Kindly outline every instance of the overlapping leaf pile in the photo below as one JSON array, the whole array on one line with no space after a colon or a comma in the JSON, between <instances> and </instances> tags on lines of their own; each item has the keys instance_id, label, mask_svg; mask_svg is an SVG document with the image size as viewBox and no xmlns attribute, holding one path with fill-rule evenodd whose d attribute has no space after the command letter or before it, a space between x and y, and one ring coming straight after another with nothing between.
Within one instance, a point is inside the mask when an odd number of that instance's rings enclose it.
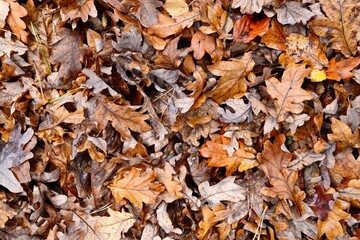
<instances>
[{"instance_id":1,"label":"overlapping leaf pile","mask_svg":"<svg viewBox=\"0 0 360 240\"><path fill-rule=\"evenodd\" d=\"M273 1L269 0L138 0L28 1L0 0L0 135L0 238L5 239L302 239L360 239L360 213L360 143L359 124L360 102L360 30L360 3L356 0Z\"/></svg>"}]
</instances>

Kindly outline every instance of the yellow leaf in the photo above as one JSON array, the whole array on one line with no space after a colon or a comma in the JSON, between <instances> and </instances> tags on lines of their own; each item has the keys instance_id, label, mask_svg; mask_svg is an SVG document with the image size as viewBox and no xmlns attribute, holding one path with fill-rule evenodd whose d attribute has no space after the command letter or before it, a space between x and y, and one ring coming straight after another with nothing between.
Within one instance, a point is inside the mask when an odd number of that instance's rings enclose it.
<instances>
[{"instance_id":1,"label":"yellow leaf","mask_svg":"<svg viewBox=\"0 0 360 240\"><path fill-rule=\"evenodd\" d=\"M188 13L188 7L187 3L183 0L166 0L166 2L163 6L168 13L173 17L177 17L183 14Z\"/></svg>"},{"instance_id":2,"label":"yellow leaf","mask_svg":"<svg viewBox=\"0 0 360 240\"><path fill-rule=\"evenodd\" d=\"M142 174L142 171L134 167L129 171L128 171L123 174L119 173L111 182L108 186L111 190L114 197L119 204L123 198L127 199L136 207L141 210L143 205L143 203L150 204L154 203L157 197L164 189L162 185L158 183L154 183L156 176L155 172L148 173L146 174Z\"/></svg>"},{"instance_id":3,"label":"yellow leaf","mask_svg":"<svg viewBox=\"0 0 360 240\"><path fill-rule=\"evenodd\" d=\"M322 70L314 69L313 71L312 69L311 76L311 81L314 82L321 82L325 80L326 80L326 75L324 71Z\"/></svg>"}]
</instances>

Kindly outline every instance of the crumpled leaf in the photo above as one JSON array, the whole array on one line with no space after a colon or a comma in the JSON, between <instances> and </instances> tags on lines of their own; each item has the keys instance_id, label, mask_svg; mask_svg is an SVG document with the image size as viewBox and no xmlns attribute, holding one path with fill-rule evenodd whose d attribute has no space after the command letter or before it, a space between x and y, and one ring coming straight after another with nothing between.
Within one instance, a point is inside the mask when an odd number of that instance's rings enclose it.
<instances>
[{"instance_id":1,"label":"crumpled leaf","mask_svg":"<svg viewBox=\"0 0 360 240\"><path fill-rule=\"evenodd\" d=\"M240 7L240 10L242 14L247 14L260 13L263 7L273 1L271 0L233 0L232 3L231 7L235 9Z\"/></svg>"},{"instance_id":2,"label":"crumpled leaf","mask_svg":"<svg viewBox=\"0 0 360 240\"><path fill-rule=\"evenodd\" d=\"M210 35L205 35L204 33L200 32L196 32L193 36L191 40L191 44L190 47L191 51L194 51L194 55L193 53L195 59L199 60L207 53L210 55L214 52L216 48L215 41L214 37Z\"/></svg>"},{"instance_id":3,"label":"crumpled leaf","mask_svg":"<svg viewBox=\"0 0 360 240\"><path fill-rule=\"evenodd\" d=\"M214 185L210 186L208 181L203 182L198 186L201 197L201 202L208 202L210 207L214 208L222 201L239 202L237 201L245 200L246 196L244 195L247 190L234 182L235 178L234 176L230 176L225 178L218 183Z\"/></svg>"},{"instance_id":4,"label":"crumpled leaf","mask_svg":"<svg viewBox=\"0 0 360 240\"><path fill-rule=\"evenodd\" d=\"M59 73L59 77L67 80L72 77L76 77L79 72L81 71L82 67L81 63L82 57L82 53L80 47L82 43L81 38L79 32L75 31L71 31L70 29L65 28L61 28L57 33L63 38L53 45L53 53L50 57L50 62L54 64L60 64Z\"/></svg>"},{"instance_id":5,"label":"crumpled leaf","mask_svg":"<svg viewBox=\"0 0 360 240\"><path fill-rule=\"evenodd\" d=\"M19 166L21 164L25 161L32 158L34 155L30 150L32 149L23 150L23 148L30 140L34 136L34 131L31 127L23 134L21 134L21 129L20 125L16 125L11 132L9 140L6 144L0 140L0 184L6 188L10 191L14 193L19 193L23 191L22 187L10 169L10 168Z\"/></svg>"},{"instance_id":6,"label":"crumpled leaf","mask_svg":"<svg viewBox=\"0 0 360 240\"><path fill-rule=\"evenodd\" d=\"M101 98L97 98L97 105L95 110L94 108L94 117L98 124L101 129L104 129L110 120L112 125L125 139L130 139L131 134L130 130L140 133L150 131L151 127L145 122L149 117L149 115L139 113L135 111L129 106L124 106L118 105L114 103Z\"/></svg>"},{"instance_id":7,"label":"crumpled leaf","mask_svg":"<svg viewBox=\"0 0 360 240\"><path fill-rule=\"evenodd\" d=\"M335 62L335 58L331 59L329 63L329 67L325 72L327 78L330 79L338 81L343 80L348 80L354 76L354 75L351 71L360 64L360 57L356 57L358 58L348 58L344 60L337 62Z\"/></svg>"},{"instance_id":8,"label":"crumpled leaf","mask_svg":"<svg viewBox=\"0 0 360 240\"><path fill-rule=\"evenodd\" d=\"M91 89L92 88L94 88L94 93L98 93L105 89L108 89L109 93L113 96L117 95L117 92L107 84L101 78L97 76L95 72L90 69L86 69L86 68L82 70L82 74L83 73L89 77L89 78L83 86L85 86Z\"/></svg>"},{"instance_id":9,"label":"crumpled leaf","mask_svg":"<svg viewBox=\"0 0 360 240\"><path fill-rule=\"evenodd\" d=\"M9 5L10 10L6 19L7 24L9 25L11 29L16 35L18 39L25 43L28 43L28 32L24 30L26 29L26 24L21 18L25 17L28 13L27 10L16 1L14 0L6 0L6 1Z\"/></svg>"},{"instance_id":10,"label":"crumpled leaf","mask_svg":"<svg viewBox=\"0 0 360 240\"><path fill-rule=\"evenodd\" d=\"M332 37L330 41L332 48L339 51L345 55L345 57L349 57L355 54L357 50L357 41L355 36L357 31L358 26L360 23L360 9L358 6L358 1L354 0L320 0L322 10L326 15L326 17L322 17L312 20L309 24L310 28L318 35L324 37Z\"/></svg>"},{"instance_id":11,"label":"crumpled leaf","mask_svg":"<svg viewBox=\"0 0 360 240\"><path fill-rule=\"evenodd\" d=\"M208 69L213 74L221 77L214 89L207 93L207 96L211 98L219 104L230 98L237 97L242 95L247 91L246 78L247 74L252 70L256 63L253 61L251 53L245 53L241 59L236 59L232 58L227 61L220 61L214 64L209 66Z\"/></svg>"},{"instance_id":12,"label":"crumpled leaf","mask_svg":"<svg viewBox=\"0 0 360 240\"><path fill-rule=\"evenodd\" d=\"M107 212L108 212L110 216L108 217L101 217L97 219L94 228L96 234L104 239L111 240L117 240L125 237L124 234L125 233L133 226L136 221L136 220L133 215L133 214L125 212L124 209L120 212L121 211L115 211L110 208L108 208Z\"/></svg>"},{"instance_id":13,"label":"crumpled leaf","mask_svg":"<svg viewBox=\"0 0 360 240\"><path fill-rule=\"evenodd\" d=\"M323 221L322 220L318 220L319 237L320 235L321 237L324 233L329 239L335 239L335 238L344 236L344 231L342 226L340 222L339 221L346 218L350 216L350 214L343 210L347 210L349 204L340 200L337 200L332 210L328 214L327 218Z\"/></svg>"},{"instance_id":14,"label":"crumpled leaf","mask_svg":"<svg viewBox=\"0 0 360 240\"><path fill-rule=\"evenodd\" d=\"M237 42L248 43L258 36L262 36L268 32L270 23L270 18L269 18L265 16L261 18L254 18L253 15L249 15L245 14L247 15L243 15L241 19L235 21L233 31L234 41Z\"/></svg>"},{"instance_id":15,"label":"crumpled leaf","mask_svg":"<svg viewBox=\"0 0 360 240\"><path fill-rule=\"evenodd\" d=\"M167 212L167 204L163 202L158 206L158 207L156 211L157 219L160 226L168 235L171 232L178 234L182 234L182 230L178 228L174 228L168 213Z\"/></svg>"},{"instance_id":16,"label":"crumpled leaf","mask_svg":"<svg viewBox=\"0 0 360 240\"><path fill-rule=\"evenodd\" d=\"M303 81L304 77L308 76L310 70L305 69L305 65L296 65L287 68L283 74L281 82L274 77L272 77L266 80L267 91L271 97L275 99L276 113L276 120L281 123L286 117L286 113L290 112L298 114L302 112L303 108L303 101L309 100L313 99L313 96L305 90L301 88Z\"/></svg>"},{"instance_id":17,"label":"crumpled leaf","mask_svg":"<svg viewBox=\"0 0 360 240\"><path fill-rule=\"evenodd\" d=\"M134 206L142 211L143 203L149 204L153 204L158 196L164 189L164 188L161 184L154 182L157 174L154 172L148 173L144 173L139 169L132 167L130 170L122 174L121 175L121 171L115 178L114 177L108 186L112 192L115 199L119 204L123 198L128 199Z\"/></svg>"},{"instance_id":18,"label":"crumpled leaf","mask_svg":"<svg viewBox=\"0 0 360 240\"><path fill-rule=\"evenodd\" d=\"M10 57L10 56L12 52L16 52L20 55L22 55L26 53L28 49L28 47L21 42L17 40L15 41L12 40L10 34L9 35L8 32L4 35L6 35L6 38L0 38L0 57L4 55L4 54Z\"/></svg>"},{"instance_id":19,"label":"crumpled leaf","mask_svg":"<svg viewBox=\"0 0 360 240\"><path fill-rule=\"evenodd\" d=\"M246 104L245 103L243 99L229 99L224 102L224 104L225 104L231 108L233 110L224 110L221 108L219 109L220 117L221 120L227 123L237 123L244 122L247 118L249 122L250 121L252 116L251 111L251 105L250 103Z\"/></svg>"},{"instance_id":20,"label":"crumpled leaf","mask_svg":"<svg viewBox=\"0 0 360 240\"><path fill-rule=\"evenodd\" d=\"M295 185L297 181L298 177L298 172L286 168L291 160L291 154L282 150L282 146L285 142L286 139L284 135L277 135L273 144L269 140L265 142L263 151L257 155L258 160L260 163L259 167L264 171L266 175L269 179L272 187L263 187L262 192L267 194L273 193L273 196L277 196L281 199L289 199L295 203L297 202L296 195Z\"/></svg>"},{"instance_id":21,"label":"crumpled leaf","mask_svg":"<svg viewBox=\"0 0 360 240\"><path fill-rule=\"evenodd\" d=\"M174 19L161 14L158 15L158 23L150 26L148 29L148 33L151 35L155 35L161 38L165 38L171 35L176 34L183 30L184 28L191 27L193 23L199 16L199 15L198 11L194 10L186 14L180 16Z\"/></svg>"},{"instance_id":22,"label":"crumpled leaf","mask_svg":"<svg viewBox=\"0 0 360 240\"><path fill-rule=\"evenodd\" d=\"M162 6L162 2L161 2L157 0L141 0L143 1L139 1L139 6L137 11L135 15L143 26L147 28L151 27L150 26L158 23L158 19L157 16L161 13L155 8L158 8Z\"/></svg>"},{"instance_id":23,"label":"crumpled leaf","mask_svg":"<svg viewBox=\"0 0 360 240\"><path fill-rule=\"evenodd\" d=\"M331 140L339 143L346 146L350 146L358 148L360 147L359 130L360 129L356 129L353 134L349 126L345 123L333 117L331 120L332 122L331 128L333 133L328 135L329 140Z\"/></svg>"},{"instance_id":24,"label":"crumpled leaf","mask_svg":"<svg viewBox=\"0 0 360 240\"><path fill-rule=\"evenodd\" d=\"M64 23L65 22L69 19L71 21L77 18L82 18L80 19L84 22L88 21L89 16L95 18L97 15L97 10L94 4L94 0L86 0L84 1L72 1L69 5L69 1L60 1L60 13L61 19ZM62 3L65 2L65 4Z\"/></svg>"},{"instance_id":25,"label":"crumpled leaf","mask_svg":"<svg viewBox=\"0 0 360 240\"><path fill-rule=\"evenodd\" d=\"M289 1L287 1L282 5L278 8L274 9L277 14L277 20L282 24L289 24L294 25L294 24L302 22L304 24L306 24L309 19L316 14L310 11L303 7L301 2Z\"/></svg>"},{"instance_id":26,"label":"crumpled leaf","mask_svg":"<svg viewBox=\"0 0 360 240\"><path fill-rule=\"evenodd\" d=\"M282 51L286 50L286 41L287 35L285 34L283 26L274 18L271 21L271 26L269 30L267 32L261 39L261 43L264 43L267 47L272 48L278 50L282 50Z\"/></svg>"},{"instance_id":27,"label":"crumpled leaf","mask_svg":"<svg viewBox=\"0 0 360 240\"><path fill-rule=\"evenodd\" d=\"M211 233L211 229L215 226L216 222L223 220L226 217L224 216L227 212L224 206L220 205L217 205L213 210L207 206L202 207L202 219L199 223L199 227L197 235L197 238L201 240L204 239L209 239L209 237Z\"/></svg>"}]
</instances>

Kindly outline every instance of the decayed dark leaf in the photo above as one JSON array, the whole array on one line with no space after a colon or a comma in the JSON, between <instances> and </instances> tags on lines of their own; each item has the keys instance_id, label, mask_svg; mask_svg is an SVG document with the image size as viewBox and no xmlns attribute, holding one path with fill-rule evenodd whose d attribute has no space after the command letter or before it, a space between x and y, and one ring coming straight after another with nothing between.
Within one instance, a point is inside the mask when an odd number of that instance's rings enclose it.
<instances>
[{"instance_id":1,"label":"decayed dark leaf","mask_svg":"<svg viewBox=\"0 0 360 240\"><path fill-rule=\"evenodd\" d=\"M8 143L0 142L0 184L12 192L17 193L24 191L22 187L11 171L10 168L19 166L20 164L34 156L34 154L28 150L24 150L23 148L30 140L34 136L34 131L30 128L23 134L21 134L21 129L20 125L16 125L12 131Z\"/></svg>"}]
</instances>

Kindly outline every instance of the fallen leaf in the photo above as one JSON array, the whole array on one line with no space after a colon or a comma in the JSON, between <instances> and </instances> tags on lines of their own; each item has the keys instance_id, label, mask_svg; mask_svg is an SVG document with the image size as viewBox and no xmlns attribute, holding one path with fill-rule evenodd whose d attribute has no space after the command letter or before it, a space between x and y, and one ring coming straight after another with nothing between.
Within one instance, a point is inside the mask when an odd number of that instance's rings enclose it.
<instances>
[{"instance_id":1,"label":"fallen leaf","mask_svg":"<svg viewBox=\"0 0 360 240\"><path fill-rule=\"evenodd\" d=\"M59 73L59 77L68 80L69 78L76 77L79 72L81 71L82 67L81 63L82 57L82 53L80 47L82 43L81 38L79 33L66 28L62 28L57 32L61 36L61 40L54 44L53 45L54 50L52 55L50 57L50 62L54 64L60 64Z\"/></svg>"},{"instance_id":2,"label":"fallen leaf","mask_svg":"<svg viewBox=\"0 0 360 240\"><path fill-rule=\"evenodd\" d=\"M11 55L11 53L16 52L20 55L22 55L26 53L28 49L28 47L21 42L17 40L15 41L12 40L10 35L8 31L5 35L7 37L5 38L0 38L0 56L7 55L9 58Z\"/></svg>"},{"instance_id":3,"label":"fallen leaf","mask_svg":"<svg viewBox=\"0 0 360 240\"><path fill-rule=\"evenodd\" d=\"M347 210L349 204L347 203L342 202L341 200L337 200L332 210L328 214L327 218L323 221L322 220L318 220L319 237L320 235L321 237L324 233L329 239L333 239L344 236L344 231L342 226L340 222L339 221L347 218L351 215L343 210Z\"/></svg>"},{"instance_id":4,"label":"fallen leaf","mask_svg":"<svg viewBox=\"0 0 360 240\"><path fill-rule=\"evenodd\" d=\"M342 145L345 146L350 146L358 148L360 147L359 133L359 129L356 129L353 134L349 126L345 123L333 117L331 120L332 121L331 128L333 133L332 134L328 134L328 139L337 142Z\"/></svg>"},{"instance_id":5,"label":"fallen leaf","mask_svg":"<svg viewBox=\"0 0 360 240\"><path fill-rule=\"evenodd\" d=\"M112 125L125 139L130 139L131 134L130 130L141 133L142 132L146 132L152 129L145 121L149 118L149 115L139 113L133 110L128 106L122 106L101 98L97 98L97 106L94 110L94 117L95 121L99 124L100 129L105 129L106 125L110 120Z\"/></svg>"},{"instance_id":6,"label":"fallen leaf","mask_svg":"<svg viewBox=\"0 0 360 240\"><path fill-rule=\"evenodd\" d=\"M0 29L4 28L4 27L6 23L5 21L9 13L10 9L9 4L5 1L0 1Z\"/></svg>"},{"instance_id":7,"label":"fallen leaf","mask_svg":"<svg viewBox=\"0 0 360 240\"><path fill-rule=\"evenodd\" d=\"M185 14L189 12L189 8L188 5L185 0L166 0L165 4L163 6L166 11L171 15L171 17L175 18L181 15Z\"/></svg>"},{"instance_id":8,"label":"fallen leaf","mask_svg":"<svg viewBox=\"0 0 360 240\"><path fill-rule=\"evenodd\" d=\"M233 2L232 0L231 6L234 10L235 9L240 7L240 12L243 14L247 14L260 13L263 7L264 6L270 3L273 0L234 0Z\"/></svg>"},{"instance_id":9,"label":"fallen leaf","mask_svg":"<svg viewBox=\"0 0 360 240\"><path fill-rule=\"evenodd\" d=\"M211 98L219 104L230 98L236 97L245 94L246 90L247 90L246 79L247 74L252 70L256 63L253 61L251 53L247 53L240 59L236 59L232 58L227 61L220 61L212 65L208 66L208 70L213 74L221 77L216 86L215 89L207 93L207 96Z\"/></svg>"},{"instance_id":10,"label":"fallen leaf","mask_svg":"<svg viewBox=\"0 0 360 240\"><path fill-rule=\"evenodd\" d=\"M18 39L19 39L26 44L28 43L28 35L27 31L25 31L26 27L26 23L20 18L26 17L28 13L27 10L16 1L14 0L5 0L9 5L10 10L6 19L6 21L12 30L16 35Z\"/></svg>"},{"instance_id":11,"label":"fallen leaf","mask_svg":"<svg viewBox=\"0 0 360 240\"><path fill-rule=\"evenodd\" d=\"M329 63L329 67L325 72L327 78L330 79L338 81L343 80L348 80L354 76L354 74L350 71L359 66L360 62L360 57L356 57L358 58L348 58L344 60L337 62L335 62L335 58L331 59Z\"/></svg>"},{"instance_id":12,"label":"fallen leaf","mask_svg":"<svg viewBox=\"0 0 360 240\"><path fill-rule=\"evenodd\" d=\"M166 162L164 168L164 170L160 168L155 168L155 171L157 174L159 182L163 184L170 195L175 197L175 199L179 199L183 196L182 191L182 187L180 181L176 179L172 174L176 175L176 173L170 164Z\"/></svg>"},{"instance_id":13,"label":"fallen leaf","mask_svg":"<svg viewBox=\"0 0 360 240\"><path fill-rule=\"evenodd\" d=\"M60 13L61 19L64 23L68 20L72 21L73 20L79 18L84 22L88 21L89 16L94 18L97 17L97 10L94 4L94 0L87 0L83 1L74 1L69 4L69 1L60 1Z\"/></svg>"},{"instance_id":14,"label":"fallen leaf","mask_svg":"<svg viewBox=\"0 0 360 240\"><path fill-rule=\"evenodd\" d=\"M199 228L197 236L197 238L201 240L205 239L209 239L209 237L211 234L211 230L215 224L217 222L222 220L222 217L217 216L218 213L225 210L224 206L223 206L219 204L212 211L209 207L205 206L202 209L202 219L199 223Z\"/></svg>"},{"instance_id":15,"label":"fallen leaf","mask_svg":"<svg viewBox=\"0 0 360 240\"><path fill-rule=\"evenodd\" d=\"M257 155L258 160L260 163L259 167L264 171L266 175L269 179L272 187L265 187L262 189L262 193L271 194L275 194L272 196L277 196L281 199L290 199L293 203L298 204L296 194L295 186L298 179L298 172L288 169L287 166L291 160L291 154L282 150L282 146L285 142L285 135L278 135L275 139L273 144L269 141L265 142L263 151Z\"/></svg>"},{"instance_id":16,"label":"fallen leaf","mask_svg":"<svg viewBox=\"0 0 360 240\"><path fill-rule=\"evenodd\" d=\"M325 72L322 70L321 70L316 69L312 70L310 77L312 82L321 82L325 80L326 80L327 77Z\"/></svg>"},{"instance_id":17,"label":"fallen leaf","mask_svg":"<svg viewBox=\"0 0 360 240\"><path fill-rule=\"evenodd\" d=\"M149 204L153 204L158 196L164 189L164 188L161 184L154 182L157 174L154 172L148 173L144 173L140 170L134 167L133 166L130 170L122 174L121 175L121 171L115 178L114 177L108 186L112 192L115 199L119 204L123 198L128 199L134 206L142 211L143 203Z\"/></svg>"},{"instance_id":18,"label":"fallen leaf","mask_svg":"<svg viewBox=\"0 0 360 240\"><path fill-rule=\"evenodd\" d=\"M109 207L107 211L110 216L108 217L101 217L97 219L94 228L96 234L104 239L113 240L117 240L125 237L124 234L125 233L133 226L136 221L136 220L133 215L133 214L125 212L124 209L120 212L121 211L115 211L110 208Z\"/></svg>"},{"instance_id":19,"label":"fallen leaf","mask_svg":"<svg viewBox=\"0 0 360 240\"><path fill-rule=\"evenodd\" d=\"M158 23L150 26L148 29L148 33L151 35L155 35L161 38L165 38L171 35L177 34L183 30L184 28L191 27L193 23L199 16L199 12L193 10L193 11L190 12L180 16L174 20L174 19L161 14L158 15Z\"/></svg>"},{"instance_id":20,"label":"fallen leaf","mask_svg":"<svg viewBox=\"0 0 360 240\"><path fill-rule=\"evenodd\" d=\"M286 113L290 112L298 114L302 112L303 108L303 101L309 100L313 99L313 96L305 90L301 88L303 81L304 77L308 76L310 70L305 69L305 65L298 65L296 66L288 67L283 74L281 83L276 77L272 77L266 80L267 92L275 99L276 113L276 119L279 123L286 119Z\"/></svg>"},{"instance_id":21,"label":"fallen leaf","mask_svg":"<svg viewBox=\"0 0 360 240\"><path fill-rule=\"evenodd\" d=\"M215 50L216 46L214 37L210 35L205 35L204 33L200 32L196 32L193 36L191 40L190 51L194 51L194 55L193 53L195 59L200 60L207 52L210 56Z\"/></svg>"},{"instance_id":22,"label":"fallen leaf","mask_svg":"<svg viewBox=\"0 0 360 240\"><path fill-rule=\"evenodd\" d=\"M359 8L356 0L343 1L333 0L320 0L322 11L326 14L326 17L319 17L313 20L309 24L310 28L318 35L324 37L332 37L329 43L331 44L331 48L340 51L347 57L355 54L357 50L357 41L355 37L360 20Z\"/></svg>"},{"instance_id":23,"label":"fallen leaf","mask_svg":"<svg viewBox=\"0 0 360 240\"><path fill-rule=\"evenodd\" d=\"M305 8L301 2L287 1L289 2L286 2L278 8L273 9L277 14L277 20L282 24L289 24L294 25L294 24L302 22L304 24L306 24L309 19L315 15L314 13Z\"/></svg>"},{"instance_id":24,"label":"fallen leaf","mask_svg":"<svg viewBox=\"0 0 360 240\"><path fill-rule=\"evenodd\" d=\"M220 118L223 122L230 123L237 123L244 122L247 118L250 122L252 118L251 105L250 103L246 104L245 103L243 99L228 99L223 103L230 107L230 109L228 108L227 107L225 111L223 108L219 108Z\"/></svg>"},{"instance_id":25,"label":"fallen leaf","mask_svg":"<svg viewBox=\"0 0 360 240\"><path fill-rule=\"evenodd\" d=\"M19 193L23 191L22 187L11 171L10 168L19 166L21 164L25 161L30 159L35 155L29 149L25 150L23 148L30 140L34 136L34 131L30 128L23 134L21 134L21 129L20 125L16 125L11 132L9 140L6 144L0 140L0 184L6 188L10 191L14 193Z\"/></svg>"},{"instance_id":26,"label":"fallen leaf","mask_svg":"<svg viewBox=\"0 0 360 240\"><path fill-rule=\"evenodd\" d=\"M172 232L178 234L182 234L182 230L178 228L174 228L168 213L167 212L167 204L163 202L158 206L158 207L156 211L157 219L160 226L164 231L168 234Z\"/></svg>"},{"instance_id":27,"label":"fallen leaf","mask_svg":"<svg viewBox=\"0 0 360 240\"><path fill-rule=\"evenodd\" d=\"M155 8L158 8L162 6L162 2L161 2L157 0L143 0L138 2L139 5L135 15L143 26L147 28L148 28L153 25L158 23L158 19L157 17L162 14Z\"/></svg>"},{"instance_id":28,"label":"fallen leaf","mask_svg":"<svg viewBox=\"0 0 360 240\"><path fill-rule=\"evenodd\" d=\"M283 27L274 17L271 21L271 26L270 28L265 35L261 38L261 42L264 43L267 47L282 51L286 50L286 40L287 36L284 31Z\"/></svg>"},{"instance_id":29,"label":"fallen leaf","mask_svg":"<svg viewBox=\"0 0 360 240\"><path fill-rule=\"evenodd\" d=\"M85 75L89 77L89 78L83 86L84 86L90 89L94 88L94 93L97 94L101 92L102 90L107 89L108 89L109 93L113 96L117 95L117 92L107 84L104 81L104 80L97 76L95 72L90 69L88 69L84 68L82 71Z\"/></svg>"},{"instance_id":30,"label":"fallen leaf","mask_svg":"<svg viewBox=\"0 0 360 240\"><path fill-rule=\"evenodd\" d=\"M259 18L254 18L253 15L250 15L244 14L241 19L235 21L233 31L234 41L237 42L248 43L258 36L262 36L268 32L270 23L270 18L266 17L266 16Z\"/></svg>"},{"instance_id":31,"label":"fallen leaf","mask_svg":"<svg viewBox=\"0 0 360 240\"><path fill-rule=\"evenodd\" d=\"M210 186L208 181L203 182L198 186L201 197L201 202L208 202L211 208L215 208L222 201L239 202L237 201L245 200L246 196L244 195L246 191L243 187L235 183L234 184L235 176L230 176L225 178L218 183L214 185Z\"/></svg>"}]
</instances>

